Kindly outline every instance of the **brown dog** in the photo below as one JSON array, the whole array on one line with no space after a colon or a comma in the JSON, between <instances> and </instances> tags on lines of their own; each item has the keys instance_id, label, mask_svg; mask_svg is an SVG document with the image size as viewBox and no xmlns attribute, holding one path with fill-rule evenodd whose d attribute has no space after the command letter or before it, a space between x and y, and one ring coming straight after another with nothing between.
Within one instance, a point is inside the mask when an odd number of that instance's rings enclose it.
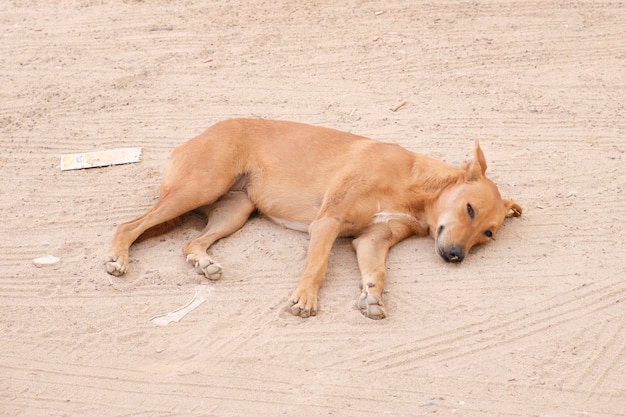
<instances>
[{"instance_id":1,"label":"brown dog","mask_svg":"<svg viewBox=\"0 0 626 417\"><path fill-rule=\"evenodd\" d=\"M220 279L223 269L207 255L207 250L214 242L240 229L255 210L287 227L309 232L310 240L304 272L291 298L291 313L303 317L317 314L318 292L324 280L331 249L337 236L355 236L353 243L362 277L362 291L357 304L365 316L375 319L384 318L386 313L382 302L387 252L393 245L412 235L433 236L437 253L447 262L461 262L472 246L492 240L506 217L521 216L522 208L511 200L503 200L494 184L484 176L487 167L483 154L476 140L473 162L458 167L412 153L401 147L330 129L291 122L262 120L238 119L218 123L173 151L162 182L158 201L148 212L117 227L106 263L107 272L117 276L125 274L129 263L129 247L144 231L198 208L209 216L207 225L199 237L184 244L184 254L198 272L210 279Z\"/></svg>"}]
</instances>

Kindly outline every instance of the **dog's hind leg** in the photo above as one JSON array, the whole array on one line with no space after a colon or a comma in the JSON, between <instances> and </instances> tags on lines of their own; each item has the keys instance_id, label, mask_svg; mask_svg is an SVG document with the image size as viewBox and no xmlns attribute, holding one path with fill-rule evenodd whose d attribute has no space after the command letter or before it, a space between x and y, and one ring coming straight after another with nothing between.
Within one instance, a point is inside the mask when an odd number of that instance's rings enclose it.
<instances>
[{"instance_id":1,"label":"dog's hind leg","mask_svg":"<svg viewBox=\"0 0 626 417\"><path fill-rule=\"evenodd\" d=\"M187 242L184 246L183 252L188 262L192 263L199 274L204 275L209 279L214 280L221 278L222 274L222 267L208 256L207 251L210 246L216 241L233 233L241 228L255 209L255 207L244 191L230 191L209 207L202 208L198 211L204 211L208 218L207 225L199 236L194 239Z\"/></svg>"},{"instance_id":2,"label":"dog's hind leg","mask_svg":"<svg viewBox=\"0 0 626 417\"><path fill-rule=\"evenodd\" d=\"M368 227L352 244L357 253L358 264L362 275L362 291L357 304L363 315L372 319L381 319L387 316L382 299L386 273L385 261L390 247L412 234L413 230L402 222L391 221L386 223L377 223Z\"/></svg>"},{"instance_id":3,"label":"dog's hind leg","mask_svg":"<svg viewBox=\"0 0 626 417\"><path fill-rule=\"evenodd\" d=\"M129 262L129 249L132 244L142 233L151 228L178 217L183 214L202 206L211 204L228 191L232 181L227 181L208 183L201 178L190 178L189 181L176 181L173 186L162 186L158 202L148 211L134 219L119 225L114 235L111 246L105 261L106 270L110 275L121 276L127 271Z\"/></svg>"}]
</instances>

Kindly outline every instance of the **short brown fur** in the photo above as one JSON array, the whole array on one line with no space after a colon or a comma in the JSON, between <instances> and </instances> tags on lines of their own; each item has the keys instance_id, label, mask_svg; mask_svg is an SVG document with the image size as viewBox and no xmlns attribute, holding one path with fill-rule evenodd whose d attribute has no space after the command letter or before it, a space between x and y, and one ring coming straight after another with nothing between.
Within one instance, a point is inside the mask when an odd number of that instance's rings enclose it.
<instances>
[{"instance_id":1,"label":"short brown fur","mask_svg":"<svg viewBox=\"0 0 626 417\"><path fill-rule=\"evenodd\" d=\"M486 161L476 140L473 162L457 167L408 151L402 147L331 129L291 122L256 119L234 119L215 124L203 133L173 150L161 184L158 202L144 214L118 226L106 262L107 273L119 276L128 270L130 245L145 231L194 210L203 211L208 217L207 225L200 236L184 244L184 254L198 272L210 279L220 279L223 269L207 255L208 248L216 241L240 229L255 210L288 227L309 231L310 239L304 271L291 299L291 313L304 317L317 314L318 292L324 280L331 248L338 236L355 236L353 243L362 277L362 292L357 303L364 315L376 320L386 316L382 298L385 276L385 261L389 248L411 235L434 237L437 253L447 262L460 262L474 245L486 242L493 238L506 217L521 216L522 209L516 202L502 199L495 185L485 177Z\"/></svg>"}]
</instances>

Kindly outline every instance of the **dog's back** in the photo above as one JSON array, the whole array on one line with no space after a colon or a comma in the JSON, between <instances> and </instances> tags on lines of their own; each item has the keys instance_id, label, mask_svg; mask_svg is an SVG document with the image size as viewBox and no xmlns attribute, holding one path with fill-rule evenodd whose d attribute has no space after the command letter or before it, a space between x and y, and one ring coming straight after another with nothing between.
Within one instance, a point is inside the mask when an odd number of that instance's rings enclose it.
<instances>
[{"instance_id":1,"label":"dog's back","mask_svg":"<svg viewBox=\"0 0 626 417\"><path fill-rule=\"evenodd\" d=\"M365 181L357 177L370 177L375 174L390 181L398 181L398 172L385 172L404 167L410 171L413 158L411 153L400 147L332 129L285 121L269 121L261 119L234 119L215 124L198 136L176 148L172 154L163 182L165 188L201 173L209 177L229 178L231 191L245 191L257 209L271 217L297 223L309 224L315 217L330 186L336 186L338 181ZM391 165L384 160L392 160Z\"/></svg>"}]
</instances>

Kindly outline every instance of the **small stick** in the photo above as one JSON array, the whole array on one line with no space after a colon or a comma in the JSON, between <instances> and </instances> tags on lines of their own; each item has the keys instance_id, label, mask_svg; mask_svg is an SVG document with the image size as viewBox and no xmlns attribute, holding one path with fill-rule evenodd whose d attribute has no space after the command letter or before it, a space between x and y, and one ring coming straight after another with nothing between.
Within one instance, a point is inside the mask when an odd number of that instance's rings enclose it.
<instances>
[{"instance_id":1,"label":"small stick","mask_svg":"<svg viewBox=\"0 0 626 417\"><path fill-rule=\"evenodd\" d=\"M392 112L396 112L397 111L408 103L406 102L408 101L404 100L391 107L390 109Z\"/></svg>"}]
</instances>

